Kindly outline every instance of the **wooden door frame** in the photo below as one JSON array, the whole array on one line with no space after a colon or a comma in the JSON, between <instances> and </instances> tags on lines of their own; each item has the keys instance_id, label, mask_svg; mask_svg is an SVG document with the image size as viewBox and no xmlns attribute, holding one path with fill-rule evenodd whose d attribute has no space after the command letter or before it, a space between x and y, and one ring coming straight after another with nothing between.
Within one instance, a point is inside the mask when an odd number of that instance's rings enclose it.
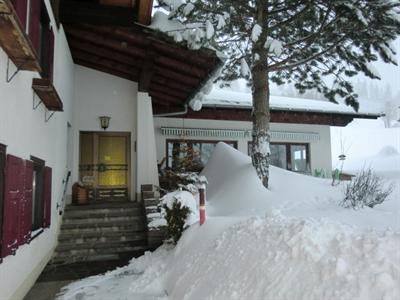
<instances>
[{"instance_id":1,"label":"wooden door frame","mask_svg":"<svg viewBox=\"0 0 400 300\"><path fill-rule=\"evenodd\" d=\"M6 167L6 145L2 144L0 144L0 241L2 241L3 223L3 213L4 199L4 195ZM0 263L1 261L1 255L0 257ZM0 251L1 253L1 249L0 247Z\"/></svg>"},{"instance_id":2,"label":"wooden door frame","mask_svg":"<svg viewBox=\"0 0 400 300\"><path fill-rule=\"evenodd\" d=\"M131 158L131 132L127 132L99 131L79 131L79 166L81 163L81 134L93 134L93 152L94 164L98 159L98 145L97 147L99 140L99 136L107 136L122 137L126 137L127 139L126 151L127 155L127 163L128 167L127 176L127 184L128 196L130 199L131 193L131 180L132 176L131 173L132 169ZM97 172L94 172L95 180L97 186L97 182L98 184ZM80 179L80 173L79 176Z\"/></svg>"}]
</instances>

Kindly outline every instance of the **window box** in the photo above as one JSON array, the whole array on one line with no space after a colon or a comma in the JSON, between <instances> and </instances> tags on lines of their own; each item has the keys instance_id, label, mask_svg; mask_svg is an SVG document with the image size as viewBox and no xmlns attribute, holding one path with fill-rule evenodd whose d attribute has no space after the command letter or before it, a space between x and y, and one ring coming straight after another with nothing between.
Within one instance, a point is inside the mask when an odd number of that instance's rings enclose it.
<instances>
[{"instance_id":1,"label":"window box","mask_svg":"<svg viewBox=\"0 0 400 300\"><path fill-rule=\"evenodd\" d=\"M57 92L50 79L44 79L34 78L32 82L32 88L40 99L49 111L63 111L63 104Z\"/></svg>"},{"instance_id":2,"label":"window box","mask_svg":"<svg viewBox=\"0 0 400 300\"><path fill-rule=\"evenodd\" d=\"M24 14L21 15L22 21L19 17L11 1L9 0L0 0L0 44L10 59L16 66L20 70L25 70L41 72L39 60L32 44L25 32L25 28L26 20L23 19Z\"/></svg>"}]
</instances>

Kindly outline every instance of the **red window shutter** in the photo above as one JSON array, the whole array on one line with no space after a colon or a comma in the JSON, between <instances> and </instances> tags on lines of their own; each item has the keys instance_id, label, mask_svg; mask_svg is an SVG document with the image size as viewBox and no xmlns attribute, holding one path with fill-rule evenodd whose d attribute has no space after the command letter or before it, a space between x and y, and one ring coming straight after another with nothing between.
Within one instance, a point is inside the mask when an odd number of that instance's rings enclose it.
<instances>
[{"instance_id":1,"label":"red window shutter","mask_svg":"<svg viewBox=\"0 0 400 300\"><path fill-rule=\"evenodd\" d=\"M27 11L27 7L28 1L26 0L13 0L12 2L15 10L22 26L25 31L26 28Z\"/></svg>"},{"instance_id":2,"label":"red window shutter","mask_svg":"<svg viewBox=\"0 0 400 300\"><path fill-rule=\"evenodd\" d=\"M49 32L49 39L48 58L49 76L50 81L53 82L53 78L54 70L53 72L54 66L54 33L52 29L50 29Z\"/></svg>"},{"instance_id":3,"label":"red window shutter","mask_svg":"<svg viewBox=\"0 0 400 300\"><path fill-rule=\"evenodd\" d=\"M21 202L19 215L20 221L19 241L19 245L25 244L30 242L32 225L32 208L33 186L33 161L25 161L24 170L24 186L23 197Z\"/></svg>"},{"instance_id":4,"label":"red window shutter","mask_svg":"<svg viewBox=\"0 0 400 300\"><path fill-rule=\"evenodd\" d=\"M43 227L45 228L50 227L51 217L51 202L52 182L52 169L49 167L45 167L44 170L44 214Z\"/></svg>"},{"instance_id":5,"label":"red window shutter","mask_svg":"<svg viewBox=\"0 0 400 300\"><path fill-rule=\"evenodd\" d=\"M30 0L30 10L29 31L29 36L34 47L38 55L40 52L40 29L41 23L40 25L41 4L41 0Z\"/></svg>"},{"instance_id":6,"label":"red window shutter","mask_svg":"<svg viewBox=\"0 0 400 300\"><path fill-rule=\"evenodd\" d=\"M19 235L19 209L22 197L23 197L24 179L23 175L24 169L24 164L23 160L11 155L7 155L5 184L4 203L3 233L1 249L1 256L4 257L15 253L19 243L18 241Z\"/></svg>"}]
</instances>

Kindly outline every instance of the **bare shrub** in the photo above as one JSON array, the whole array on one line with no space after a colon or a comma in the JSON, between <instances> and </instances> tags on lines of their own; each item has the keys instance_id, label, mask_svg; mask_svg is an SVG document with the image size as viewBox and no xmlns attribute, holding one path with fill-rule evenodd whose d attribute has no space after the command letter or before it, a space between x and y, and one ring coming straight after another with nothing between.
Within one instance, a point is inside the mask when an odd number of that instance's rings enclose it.
<instances>
[{"instance_id":1,"label":"bare shrub","mask_svg":"<svg viewBox=\"0 0 400 300\"><path fill-rule=\"evenodd\" d=\"M363 169L351 182L346 185L345 190L345 195L344 199L340 203L340 205L346 208L352 208L356 209L361 208L367 206L372 208L376 205L384 202L393 190L394 187L392 183L389 186L385 187L383 180L374 173L371 168Z\"/></svg>"}]
</instances>

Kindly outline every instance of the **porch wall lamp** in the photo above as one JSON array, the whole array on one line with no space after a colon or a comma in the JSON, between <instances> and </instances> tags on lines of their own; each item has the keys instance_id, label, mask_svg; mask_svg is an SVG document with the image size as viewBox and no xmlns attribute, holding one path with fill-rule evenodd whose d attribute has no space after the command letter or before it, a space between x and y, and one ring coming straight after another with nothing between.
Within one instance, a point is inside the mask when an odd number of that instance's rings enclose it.
<instances>
[{"instance_id":1,"label":"porch wall lamp","mask_svg":"<svg viewBox=\"0 0 400 300\"><path fill-rule=\"evenodd\" d=\"M111 117L107 116L101 116L99 117L100 121L100 124L102 129L105 130L109 127L109 124Z\"/></svg>"}]
</instances>

